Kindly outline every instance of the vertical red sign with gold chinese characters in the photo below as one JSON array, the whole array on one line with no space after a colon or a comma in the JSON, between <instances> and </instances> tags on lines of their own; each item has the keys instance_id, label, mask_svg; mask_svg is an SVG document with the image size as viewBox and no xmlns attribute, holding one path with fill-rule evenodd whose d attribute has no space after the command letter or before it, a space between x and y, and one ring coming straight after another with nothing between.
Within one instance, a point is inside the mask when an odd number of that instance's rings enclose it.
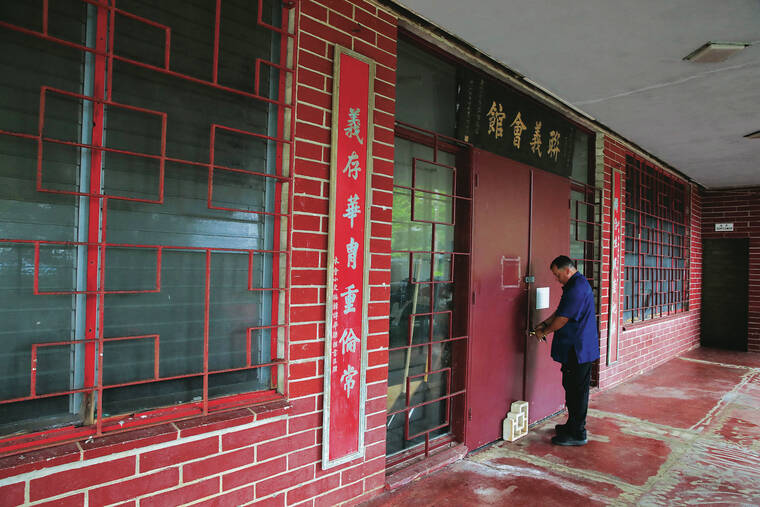
<instances>
[{"instance_id":1,"label":"vertical red sign with gold chinese characters","mask_svg":"<svg viewBox=\"0 0 760 507\"><path fill-rule=\"evenodd\" d=\"M327 468L355 459L363 454L365 425L364 408L366 397L366 352L369 257L369 237L371 196L373 83L375 72L374 62L354 52L335 46L332 122L327 302L322 467Z\"/></svg>"},{"instance_id":2,"label":"vertical red sign with gold chinese characters","mask_svg":"<svg viewBox=\"0 0 760 507\"><path fill-rule=\"evenodd\" d=\"M618 359L619 328L621 295L620 286L623 250L622 223L622 175L620 171L614 170L612 176L611 219L610 262L609 312L607 348L607 365L615 363Z\"/></svg>"}]
</instances>

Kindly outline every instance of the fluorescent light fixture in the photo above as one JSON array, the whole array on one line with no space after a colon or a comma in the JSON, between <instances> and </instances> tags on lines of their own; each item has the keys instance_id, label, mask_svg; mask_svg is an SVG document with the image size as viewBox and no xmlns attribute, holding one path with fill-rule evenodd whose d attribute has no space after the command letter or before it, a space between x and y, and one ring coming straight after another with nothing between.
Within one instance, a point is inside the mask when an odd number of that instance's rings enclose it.
<instances>
[{"instance_id":1,"label":"fluorescent light fixture","mask_svg":"<svg viewBox=\"0 0 760 507\"><path fill-rule=\"evenodd\" d=\"M744 136L745 138L754 139L760 139L760 130L751 133Z\"/></svg>"},{"instance_id":2,"label":"fluorescent light fixture","mask_svg":"<svg viewBox=\"0 0 760 507\"><path fill-rule=\"evenodd\" d=\"M752 44L745 42L714 42L710 41L703 45L685 57L684 60L700 63L715 63L724 61Z\"/></svg>"}]
</instances>

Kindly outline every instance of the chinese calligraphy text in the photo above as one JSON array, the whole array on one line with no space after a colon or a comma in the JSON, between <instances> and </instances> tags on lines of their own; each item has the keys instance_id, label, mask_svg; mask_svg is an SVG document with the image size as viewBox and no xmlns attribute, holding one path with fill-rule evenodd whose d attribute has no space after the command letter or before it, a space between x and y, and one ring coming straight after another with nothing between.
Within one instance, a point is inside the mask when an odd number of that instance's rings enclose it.
<instances>
[{"instance_id":1,"label":"chinese calligraphy text","mask_svg":"<svg viewBox=\"0 0 760 507\"><path fill-rule=\"evenodd\" d=\"M472 72L463 70L458 75L458 99L456 137L470 143L476 148L485 150L568 178L572 174L573 152L577 149L587 149L576 142L578 128L558 111L497 80Z\"/></svg>"},{"instance_id":2,"label":"chinese calligraphy text","mask_svg":"<svg viewBox=\"0 0 760 507\"><path fill-rule=\"evenodd\" d=\"M504 114L502 104L498 104L498 110L495 100L487 113L488 119L488 133L493 135L497 139L503 136L503 122L506 115Z\"/></svg>"},{"instance_id":3,"label":"chinese calligraphy text","mask_svg":"<svg viewBox=\"0 0 760 507\"><path fill-rule=\"evenodd\" d=\"M336 46L333 97L333 109L328 254L327 335L325 357L325 388L323 422L323 444L322 467L327 468L355 458L362 452L364 428L366 329L368 270L369 217L371 195L372 97L371 85L374 73L374 64L366 58Z\"/></svg>"}]
</instances>

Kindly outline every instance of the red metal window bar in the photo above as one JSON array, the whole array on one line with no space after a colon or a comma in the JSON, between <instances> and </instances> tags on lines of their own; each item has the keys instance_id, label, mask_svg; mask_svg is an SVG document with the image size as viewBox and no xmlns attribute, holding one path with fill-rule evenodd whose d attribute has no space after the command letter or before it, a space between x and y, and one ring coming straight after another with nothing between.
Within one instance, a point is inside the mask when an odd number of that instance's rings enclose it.
<instances>
[{"instance_id":1,"label":"red metal window bar","mask_svg":"<svg viewBox=\"0 0 760 507\"><path fill-rule=\"evenodd\" d=\"M594 292L598 327L601 320L601 242L602 232L601 209L602 190L594 186L576 181L571 181L570 216L570 255L576 263L578 269L588 280ZM598 363L595 363L592 373L592 385L598 385ZM592 182L594 176L590 174Z\"/></svg>"},{"instance_id":2,"label":"red metal window bar","mask_svg":"<svg viewBox=\"0 0 760 507\"><path fill-rule=\"evenodd\" d=\"M397 121L396 126L396 169L394 179L394 226L392 248L391 327L389 396L387 422L389 436L387 467L394 467L456 441L456 417L461 422L465 394L463 372L460 366L452 367L452 359L457 366L463 364L468 338L468 308L466 303L470 260L469 227L471 208L467 145L457 140ZM411 148L411 158L405 150L399 150L399 142ZM427 410L433 415L422 415Z\"/></svg>"},{"instance_id":3,"label":"red metal window bar","mask_svg":"<svg viewBox=\"0 0 760 507\"><path fill-rule=\"evenodd\" d=\"M36 142L36 192L75 197L88 215L86 241L66 241L0 236L0 249L33 247L33 285L27 290L35 296L82 295L86 317L84 336L30 343L29 388L28 394L0 400L0 408L31 401L83 393L90 399L89 415L85 414L83 424L70 424L38 435L34 432L0 439L0 454L139 426L226 410L287 395L284 366L287 360L288 315L292 194L292 141L294 134L295 57L288 59L289 54L297 55L297 10L294 2L268 2L281 21L277 27L263 19L264 0L258 0L255 25L248 28L272 32L278 62L294 62L289 65L251 56L252 74L246 88L225 83L220 74L221 63L222 11L232 0L214 0L212 77L208 79L174 70L172 27L122 8L124 0L81 0L81 7L93 23L94 41L85 43L65 38L55 26L61 12L51 17L52 3L42 0L41 6L24 6L14 19L10 2L2 11L0 31L34 40L51 52L59 48L78 51L92 60L93 80L91 94L61 89L44 83L39 89L37 132L0 128L0 138ZM160 206L165 204L165 164L207 170L207 209L221 212L249 214L273 220L271 248L226 248L220 245L131 243L108 241L108 210L113 202L139 203ZM105 295L161 294L162 290L162 260L167 252L192 253L205 256L203 335L203 365L201 371L160 376L163 341L159 333L122 336L105 336ZM276 132L263 134L214 123L210 124L208 160L167 156L167 112L113 100L115 62L194 86L209 93L221 92L272 108ZM246 358L242 366L212 369L209 364L210 348L210 325L212 256L221 255L247 255L247 290L271 296L271 325L247 327L244 337ZM108 390L187 378L203 378L200 399L168 408L158 408L125 415L105 416L103 408L103 392ZM153 197L136 196L103 190L102 172L105 154L156 162L156 189ZM103 375L109 364L103 349L108 343L152 341L152 367L149 377L116 383L105 383ZM259 179L261 185L275 188L272 211L221 205L214 193L215 174L219 172L241 174ZM39 391L40 352L60 348L65 357L75 345L85 347L83 387ZM107 253L121 250L155 253L154 283L148 288L107 288ZM256 171L215 161L217 132L253 139L273 146L274 172ZM40 288L41 254L53 249L55 254L67 249L83 251L86 261L86 289ZM157 119L160 124L157 152L126 145L109 145L115 136L106 135L109 112L118 110ZM87 156L89 190L58 188L44 178L46 145L58 145L79 150L83 163ZM92 133L89 142L46 135L48 123L62 119L48 116L46 104L51 96L74 101L82 111L91 111ZM158 65L119 53L117 26L127 19L163 33L162 63ZM260 392L247 392L213 398L209 393L210 375L266 368L271 371L270 388ZM269 361L252 362L252 335L259 332L268 332L271 339ZM263 256L270 258L271 284L254 283L254 263ZM263 67L271 68L275 99L259 91ZM16 19L35 7L40 9L41 19ZM76 124L76 117L64 121Z\"/></svg>"},{"instance_id":4,"label":"red metal window bar","mask_svg":"<svg viewBox=\"0 0 760 507\"><path fill-rule=\"evenodd\" d=\"M597 317L600 311L600 303L599 292L601 273L601 218L600 214L601 190L593 186L574 181L571 181L571 199L570 232L571 256L576 263L578 269L589 281L595 294Z\"/></svg>"},{"instance_id":5,"label":"red metal window bar","mask_svg":"<svg viewBox=\"0 0 760 507\"><path fill-rule=\"evenodd\" d=\"M688 294L689 219L687 186L664 172L632 156L626 156L625 203L624 321L633 322L651 319L687 310Z\"/></svg>"}]
</instances>

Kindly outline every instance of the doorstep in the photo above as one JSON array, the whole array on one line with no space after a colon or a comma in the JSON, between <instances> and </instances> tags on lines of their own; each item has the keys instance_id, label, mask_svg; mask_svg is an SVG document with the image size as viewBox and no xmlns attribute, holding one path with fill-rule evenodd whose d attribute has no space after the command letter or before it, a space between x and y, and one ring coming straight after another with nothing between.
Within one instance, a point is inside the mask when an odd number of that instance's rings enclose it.
<instances>
[{"instance_id":1,"label":"doorstep","mask_svg":"<svg viewBox=\"0 0 760 507\"><path fill-rule=\"evenodd\" d=\"M427 458L386 476L386 480L385 491L391 491L405 485L421 477L439 470L461 459L467 454L468 450L464 444L460 444L434 454Z\"/></svg>"}]
</instances>

